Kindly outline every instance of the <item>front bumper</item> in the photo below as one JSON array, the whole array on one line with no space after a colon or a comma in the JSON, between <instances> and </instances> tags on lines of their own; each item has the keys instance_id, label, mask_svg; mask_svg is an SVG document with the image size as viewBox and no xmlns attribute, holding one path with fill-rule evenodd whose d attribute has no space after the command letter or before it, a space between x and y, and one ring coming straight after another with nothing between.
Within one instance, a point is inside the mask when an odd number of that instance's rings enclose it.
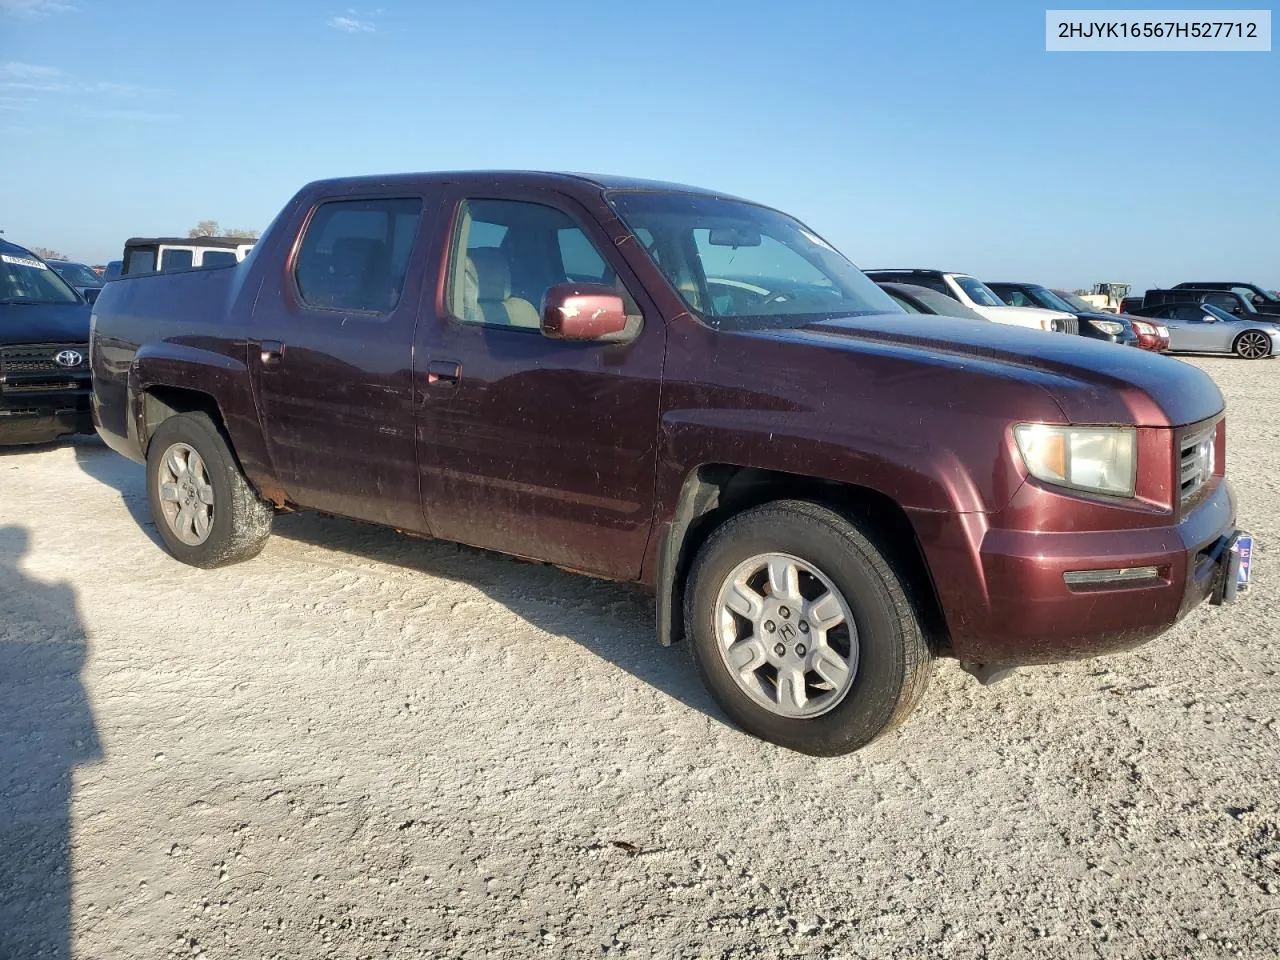
<instances>
[{"instance_id":1,"label":"front bumper","mask_svg":"<svg viewBox=\"0 0 1280 960\"><path fill-rule=\"evenodd\" d=\"M28 407L0 406L0 446L45 443L70 434L90 434L94 432L87 395L68 398L56 404L47 403Z\"/></svg>"},{"instance_id":2,"label":"front bumper","mask_svg":"<svg viewBox=\"0 0 1280 960\"><path fill-rule=\"evenodd\" d=\"M1170 525L1101 532L1038 532L992 528L982 532L976 559L980 565L979 576L967 595L954 593L955 585L938 584L955 654L962 660L980 664L1029 665L1092 657L1129 649L1161 635L1202 602L1221 592L1232 555L1228 545L1235 532L1235 499L1226 480L1219 478L1214 489L1179 521ZM1134 583L1068 584L1063 575L1069 572L1133 569L1155 566L1157 578Z\"/></svg>"}]
</instances>

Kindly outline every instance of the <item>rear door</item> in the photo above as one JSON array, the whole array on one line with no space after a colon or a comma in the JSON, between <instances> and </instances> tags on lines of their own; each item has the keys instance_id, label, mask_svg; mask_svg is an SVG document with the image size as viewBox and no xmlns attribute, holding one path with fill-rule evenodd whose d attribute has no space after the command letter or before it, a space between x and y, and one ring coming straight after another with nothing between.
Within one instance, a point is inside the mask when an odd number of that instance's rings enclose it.
<instances>
[{"instance_id":1,"label":"rear door","mask_svg":"<svg viewBox=\"0 0 1280 960\"><path fill-rule=\"evenodd\" d=\"M453 218L440 288L418 327L414 372L422 398L418 430L421 483L428 523L436 536L617 579L638 578L653 514L660 384L665 345L665 325L598 222L567 196L548 189L475 193L454 186L443 204ZM614 287L628 303L629 330L618 342L567 342L544 338L538 326L542 297L550 285L566 282L598 282Z\"/></svg>"},{"instance_id":2,"label":"rear door","mask_svg":"<svg viewBox=\"0 0 1280 960\"><path fill-rule=\"evenodd\" d=\"M422 247L436 212L437 188L353 190L301 202L293 212L289 236L298 238L284 258L282 275L266 278L254 310L248 361L254 371L260 415L276 477L294 503L343 515L425 533L415 467L412 347L424 272Z\"/></svg>"}]
</instances>

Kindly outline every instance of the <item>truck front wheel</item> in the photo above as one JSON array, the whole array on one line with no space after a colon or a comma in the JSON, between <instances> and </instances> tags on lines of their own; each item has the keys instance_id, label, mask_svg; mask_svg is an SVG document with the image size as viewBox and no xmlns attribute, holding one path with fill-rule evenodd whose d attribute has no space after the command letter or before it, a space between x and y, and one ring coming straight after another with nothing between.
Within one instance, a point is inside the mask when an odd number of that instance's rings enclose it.
<instances>
[{"instance_id":1,"label":"truck front wheel","mask_svg":"<svg viewBox=\"0 0 1280 960\"><path fill-rule=\"evenodd\" d=\"M859 528L831 509L803 501L780 501L742 512L713 532L697 556L686 591L686 618L693 656L705 684L723 710L745 731L780 745L812 755L837 755L858 749L905 720L926 689L933 656L902 579Z\"/></svg>"},{"instance_id":2,"label":"truck front wheel","mask_svg":"<svg viewBox=\"0 0 1280 960\"><path fill-rule=\"evenodd\" d=\"M151 511L158 531L170 553L182 562L205 569L222 566L256 557L271 533L273 510L260 500L241 472L223 436L211 418L200 411L172 416L161 423L149 443L147 463L147 485Z\"/></svg>"}]
</instances>

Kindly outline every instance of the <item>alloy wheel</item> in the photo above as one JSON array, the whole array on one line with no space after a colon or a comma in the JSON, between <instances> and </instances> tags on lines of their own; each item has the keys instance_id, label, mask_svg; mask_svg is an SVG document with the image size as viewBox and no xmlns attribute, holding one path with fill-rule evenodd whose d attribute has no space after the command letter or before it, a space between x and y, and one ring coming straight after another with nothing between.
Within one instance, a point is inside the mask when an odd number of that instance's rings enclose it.
<instances>
[{"instance_id":1,"label":"alloy wheel","mask_svg":"<svg viewBox=\"0 0 1280 960\"><path fill-rule=\"evenodd\" d=\"M1246 359L1259 359L1267 356L1270 350L1270 339L1260 331L1247 331L1241 334L1237 342L1237 354Z\"/></svg>"},{"instance_id":2,"label":"alloy wheel","mask_svg":"<svg viewBox=\"0 0 1280 960\"><path fill-rule=\"evenodd\" d=\"M858 636L851 608L842 593L823 572L808 562L786 554L770 553L751 557L734 568L720 588L715 608L717 645L731 676L743 692L769 711L788 718L804 719L819 716L836 707L850 690L858 667Z\"/></svg>"},{"instance_id":3,"label":"alloy wheel","mask_svg":"<svg viewBox=\"0 0 1280 960\"><path fill-rule=\"evenodd\" d=\"M181 542L190 546L199 546L207 540L212 529L214 513L214 492L205 462L196 450L187 443L179 442L171 445L166 451L161 461L158 478L159 496L163 517L173 533Z\"/></svg>"}]
</instances>

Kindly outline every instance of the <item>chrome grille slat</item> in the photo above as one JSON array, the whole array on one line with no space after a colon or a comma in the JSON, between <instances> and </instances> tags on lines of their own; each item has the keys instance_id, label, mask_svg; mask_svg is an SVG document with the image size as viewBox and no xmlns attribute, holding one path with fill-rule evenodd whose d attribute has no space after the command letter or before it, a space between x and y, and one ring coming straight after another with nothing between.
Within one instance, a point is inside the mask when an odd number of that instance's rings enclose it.
<instances>
[{"instance_id":1,"label":"chrome grille slat","mask_svg":"<svg viewBox=\"0 0 1280 960\"><path fill-rule=\"evenodd\" d=\"M1216 425L1212 428L1183 438L1179 448L1180 464L1179 478L1181 499L1184 504L1195 497L1212 476L1213 468L1213 448L1215 441Z\"/></svg>"}]
</instances>

